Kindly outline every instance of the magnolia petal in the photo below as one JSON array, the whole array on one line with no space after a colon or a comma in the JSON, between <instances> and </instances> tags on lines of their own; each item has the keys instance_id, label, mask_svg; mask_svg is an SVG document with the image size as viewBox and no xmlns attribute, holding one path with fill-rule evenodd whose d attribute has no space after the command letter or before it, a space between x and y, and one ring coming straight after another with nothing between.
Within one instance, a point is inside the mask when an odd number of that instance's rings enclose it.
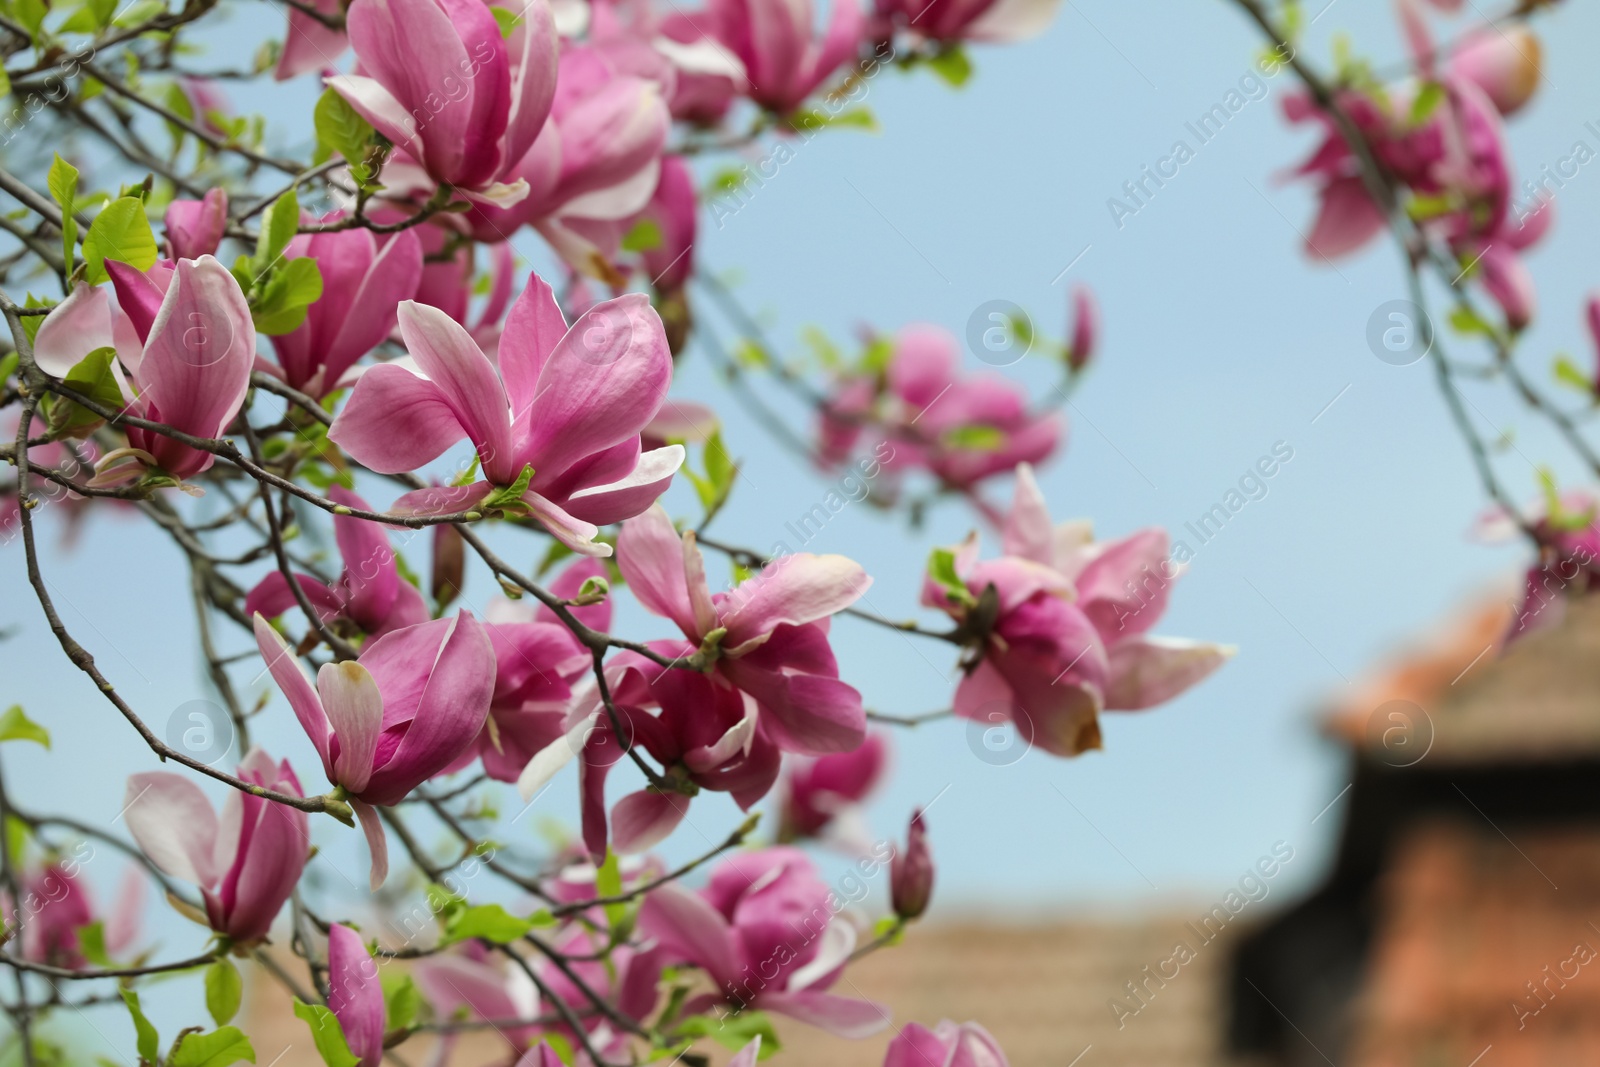
<instances>
[{"instance_id":1,"label":"magnolia petal","mask_svg":"<svg viewBox=\"0 0 1600 1067\"><path fill-rule=\"evenodd\" d=\"M493 366L465 328L440 309L410 300L400 302L397 322L407 350L439 393L478 450L486 479L499 486L514 483L521 470L512 451L511 424L507 396Z\"/></svg>"},{"instance_id":2,"label":"magnolia petal","mask_svg":"<svg viewBox=\"0 0 1600 1067\"><path fill-rule=\"evenodd\" d=\"M594 557L609 557L612 553L612 546L594 541L599 532L598 526L578 518L539 494L531 491L522 497L533 517L539 520L553 537L580 555Z\"/></svg>"},{"instance_id":3,"label":"magnolia petal","mask_svg":"<svg viewBox=\"0 0 1600 1067\"><path fill-rule=\"evenodd\" d=\"M668 952L704 968L719 987L727 987L738 979L737 956L732 932L723 916L701 897L669 882L646 896L638 917L638 927L647 934L654 937Z\"/></svg>"},{"instance_id":4,"label":"magnolia petal","mask_svg":"<svg viewBox=\"0 0 1600 1067\"><path fill-rule=\"evenodd\" d=\"M665 839L676 828L686 815L690 799L676 794L641 790L624 797L613 808L611 814L611 843L619 854L635 854L645 852Z\"/></svg>"},{"instance_id":5,"label":"magnolia petal","mask_svg":"<svg viewBox=\"0 0 1600 1067\"><path fill-rule=\"evenodd\" d=\"M385 1015L384 999L376 964L357 933L343 925L333 924L328 931L328 1005L338 1020L349 1048L359 1059L358 1067L376 1067L382 1058Z\"/></svg>"},{"instance_id":6,"label":"magnolia petal","mask_svg":"<svg viewBox=\"0 0 1600 1067\"><path fill-rule=\"evenodd\" d=\"M1015 492L1012 508L1007 515L1003 535L1003 547L1007 555L1017 556L1048 565L1052 564L1052 548L1053 530L1047 505L1037 483L1030 464L1024 463L1017 466Z\"/></svg>"},{"instance_id":7,"label":"magnolia petal","mask_svg":"<svg viewBox=\"0 0 1600 1067\"><path fill-rule=\"evenodd\" d=\"M837 1036L856 1039L872 1036L891 1025L891 1015L886 1007L876 1002L813 991L804 991L796 993L763 993L759 1002L761 1008L779 1013L825 1030Z\"/></svg>"},{"instance_id":8,"label":"magnolia petal","mask_svg":"<svg viewBox=\"0 0 1600 1067\"><path fill-rule=\"evenodd\" d=\"M33 344L34 359L41 370L55 378L64 378L71 369L91 352L104 347L114 347L109 294L106 289L91 287L80 280L66 298L43 319Z\"/></svg>"},{"instance_id":9,"label":"magnolia petal","mask_svg":"<svg viewBox=\"0 0 1600 1067\"><path fill-rule=\"evenodd\" d=\"M729 630L723 644L736 656L743 645L761 642L780 624L803 625L830 616L854 603L873 583L860 564L839 555L819 555L796 553L773 561L757 575L738 586L719 605L720 624Z\"/></svg>"},{"instance_id":10,"label":"magnolia petal","mask_svg":"<svg viewBox=\"0 0 1600 1067\"><path fill-rule=\"evenodd\" d=\"M218 824L215 812L199 786L187 778L167 772L145 772L129 776L126 789L124 817L133 836L143 852L162 870L173 877L204 887L213 886L218 876L214 862Z\"/></svg>"},{"instance_id":11,"label":"magnolia petal","mask_svg":"<svg viewBox=\"0 0 1600 1067\"><path fill-rule=\"evenodd\" d=\"M292 651L284 640L260 614L253 616L253 627L259 649L275 681L288 700L302 727L318 751L330 781L334 781L334 772L329 753L328 737L330 729L328 718L315 689Z\"/></svg>"},{"instance_id":12,"label":"magnolia petal","mask_svg":"<svg viewBox=\"0 0 1600 1067\"><path fill-rule=\"evenodd\" d=\"M1158 636L1141 636L1112 645L1109 651L1111 674L1104 704L1108 710L1142 710L1172 699L1208 676L1237 652L1233 646Z\"/></svg>"},{"instance_id":13,"label":"magnolia petal","mask_svg":"<svg viewBox=\"0 0 1600 1067\"><path fill-rule=\"evenodd\" d=\"M530 760L517 779L517 789L524 802L530 802L546 787L557 772L574 758L582 749L589 734L595 728L598 712L580 719L561 738L542 749Z\"/></svg>"},{"instance_id":14,"label":"magnolia petal","mask_svg":"<svg viewBox=\"0 0 1600 1067\"><path fill-rule=\"evenodd\" d=\"M618 539L618 565L630 589L647 610L676 624L689 640L698 642L703 635L698 627L689 594L683 542L664 509L656 504L642 514L623 523Z\"/></svg>"},{"instance_id":15,"label":"magnolia petal","mask_svg":"<svg viewBox=\"0 0 1600 1067\"><path fill-rule=\"evenodd\" d=\"M643 453L631 472L625 477L609 484L591 487L572 493L567 499L566 510L575 517L597 525L607 525L635 517L649 507L666 491L673 477L684 461L686 454L682 445L674 444Z\"/></svg>"},{"instance_id":16,"label":"magnolia petal","mask_svg":"<svg viewBox=\"0 0 1600 1067\"><path fill-rule=\"evenodd\" d=\"M350 397L328 432L328 437L364 466L383 474L405 473L433 461L467 433L439 388L424 377L394 364L382 364L368 368L359 378Z\"/></svg>"},{"instance_id":17,"label":"magnolia petal","mask_svg":"<svg viewBox=\"0 0 1600 1067\"><path fill-rule=\"evenodd\" d=\"M357 816L368 844L370 859L369 887L375 893L384 883L388 872L388 854L386 836L379 815L373 806L361 800L353 798L349 801Z\"/></svg>"},{"instance_id":18,"label":"magnolia petal","mask_svg":"<svg viewBox=\"0 0 1600 1067\"><path fill-rule=\"evenodd\" d=\"M318 675L318 690L339 749L334 766L336 783L352 793L359 794L365 789L371 776L373 759L382 729L383 701L373 677L368 670L355 661L323 664Z\"/></svg>"}]
</instances>

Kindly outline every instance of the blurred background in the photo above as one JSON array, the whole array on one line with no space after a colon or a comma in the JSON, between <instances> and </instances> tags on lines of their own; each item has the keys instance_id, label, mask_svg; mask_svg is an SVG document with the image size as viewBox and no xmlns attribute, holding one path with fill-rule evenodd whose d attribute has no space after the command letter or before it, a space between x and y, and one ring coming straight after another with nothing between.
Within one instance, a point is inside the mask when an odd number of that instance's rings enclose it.
<instances>
[{"instance_id":1,"label":"blurred background","mask_svg":"<svg viewBox=\"0 0 1600 1067\"><path fill-rule=\"evenodd\" d=\"M1398 255L1384 242L1333 267L1310 262L1300 248L1314 211L1309 189L1280 180L1315 144L1280 116L1289 74L1245 86L1262 41L1230 3L1073 1L1040 39L1000 49L974 48L971 82L955 91L926 73L882 72L865 86L880 131L835 130L807 142L734 213L702 216L699 262L723 278L781 351L815 325L837 338L924 321L962 335L982 304L1010 300L1047 336L1065 333L1069 287L1089 284L1101 300L1105 334L1094 367L1066 409L1072 440L1040 479L1055 518L1092 517L1102 538L1160 524L1196 550L1159 632L1236 643L1239 655L1208 682L1156 712L1105 717L1105 749L1066 762L947 720L893 733L893 774L865 811L874 836L900 838L911 808L925 806L939 871L932 911L901 947L864 962L850 978L906 1019L979 1018L1017 1064L1205 1063L1244 1054L1279 1063L1429 1063L1594 1062L1591 967L1550 985L1581 941L1600 946L1600 858L1581 781L1595 750L1596 629L1580 616L1508 658L1483 657L1515 600L1525 549L1475 544L1466 532L1485 502L1425 362L1399 368L1375 358L1365 334L1379 305L1405 295ZM142 522L101 519L44 557L67 623L152 724L209 695L176 549ZM37 721L74 722L47 753L7 746L13 791L109 824L120 813L125 777L155 761L65 661L41 619L13 543L0 570L0 704L22 703ZM765 551L835 483L776 445L763 423L733 401L704 350L690 345L673 393L714 404L742 473L716 536ZM1600 75L1592 61L1600 10L1567 2L1539 20L1547 74L1535 101L1508 129L1524 173L1600 141ZM1591 365L1580 303L1599 278L1600 170L1584 170L1558 193L1556 229L1530 256L1541 307L1521 351L1540 381L1558 351ZM852 502L806 548L857 558L875 578L867 606L896 618L912 615L926 552L973 529L973 513L955 501L932 508L921 528ZM946 649L841 618L834 629L842 673L877 711L912 715L948 707L958 672ZM1483 435L1510 439L1496 460L1514 492L1535 496L1538 467L1552 462L1563 484L1582 480L1501 387L1469 392ZM1388 0L1316 2L1302 55L1323 67L1341 33L1381 69L1406 58ZM1160 158L1233 89L1248 102L1133 214L1117 218L1108 202ZM330 820L315 820L320 888L335 898L364 883L365 848ZM1275 448L1293 457L1204 545L1183 532ZM738 821L731 802L704 797L665 851L670 862L700 853ZM512 828L531 844L576 820L571 769ZM788 1026L797 1063L879 1063L883 1040L849 1044ZM316 757L275 693L259 739L312 780ZM235 101L281 125L307 112L315 89L301 83ZM200 932L151 902L147 928L175 953L199 946ZM230 31L253 40L283 32L277 11L237 4ZM1055 376L1043 359L1003 369L1044 396ZM661 636L660 621L624 608L618 630L634 638ZM1380 740L1399 711L1416 745L1399 757ZM88 866L103 898L118 892L119 858ZM480 612L497 587L474 572L461 604ZM807 410L757 380L772 405L809 431ZM110 1020L106 1047L126 1045L126 1019ZM665 502L679 514L696 510L682 485ZM543 270L547 254L529 240L526 264ZM887 886L877 885L866 907L884 911Z\"/></svg>"}]
</instances>

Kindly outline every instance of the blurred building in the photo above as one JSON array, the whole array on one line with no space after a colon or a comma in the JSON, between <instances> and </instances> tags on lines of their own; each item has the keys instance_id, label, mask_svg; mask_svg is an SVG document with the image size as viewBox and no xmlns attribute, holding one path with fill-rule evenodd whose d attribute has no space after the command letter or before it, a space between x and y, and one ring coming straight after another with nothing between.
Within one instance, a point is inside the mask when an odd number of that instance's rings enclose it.
<instances>
[{"instance_id":1,"label":"blurred building","mask_svg":"<svg viewBox=\"0 0 1600 1067\"><path fill-rule=\"evenodd\" d=\"M1561 617L1500 649L1510 614L1504 601L1464 615L1449 635L1380 676L1324 720L1329 733L1350 750L1350 787L1332 806L1344 822L1333 870L1315 894L1241 941L1230 978L1229 1045L1249 1063L1365 1067L1495 1066L1600 1064L1600 600L1572 603Z\"/></svg>"}]
</instances>

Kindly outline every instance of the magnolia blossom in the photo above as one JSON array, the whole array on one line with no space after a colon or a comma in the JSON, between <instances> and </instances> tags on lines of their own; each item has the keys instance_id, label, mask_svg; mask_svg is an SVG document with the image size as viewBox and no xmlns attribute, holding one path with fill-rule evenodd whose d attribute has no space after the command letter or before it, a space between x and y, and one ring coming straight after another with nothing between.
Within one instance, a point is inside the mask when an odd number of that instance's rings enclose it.
<instances>
[{"instance_id":1,"label":"magnolia blossom","mask_svg":"<svg viewBox=\"0 0 1600 1067\"><path fill-rule=\"evenodd\" d=\"M748 97L769 110L782 114L795 110L839 68L854 59L865 34L864 18L855 0L831 0L829 21L821 37L817 37L815 11L811 0L711 0L703 16L711 31L744 65Z\"/></svg>"},{"instance_id":2,"label":"magnolia blossom","mask_svg":"<svg viewBox=\"0 0 1600 1067\"><path fill-rule=\"evenodd\" d=\"M840 680L828 639L829 618L857 601L873 581L858 564L841 556L797 553L776 560L729 592L712 595L706 581L703 559L691 532L680 537L663 509L657 505L624 525L618 541L620 568L634 594L648 610L677 624L688 644L664 643L685 653L700 649L714 656L714 666L706 678L717 686L736 689L753 701L753 725L731 725L732 738L717 743L725 747L752 745L757 732L785 751L817 755L855 749L865 738L865 716L858 691Z\"/></svg>"},{"instance_id":3,"label":"magnolia blossom","mask_svg":"<svg viewBox=\"0 0 1600 1067\"><path fill-rule=\"evenodd\" d=\"M336 540L345 565L342 575L331 587L308 575L296 574L295 579L324 622L342 618L370 637L428 621L430 614L420 592L400 576L395 555L382 525L349 515L335 515L333 521ZM244 613L274 618L299 603L282 571L275 570L267 574L246 596ZM357 494L336 485L328 489L328 497L337 504L354 509L372 510Z\"/></svg>"},{"instance_id":4,"label":"magnolia blossom","mask_svg":"<svg viewBox=\"0 0 1600 1067\"><path fill-rule=\"evenodd\" d=\"M608 950L607 935L575 923L553 937L555 951L567 954L572 973L587 988L615 1005L626 1018L641 1020L650 1017L658 1007L664 952L659 946L636 947L622 944ZM584 1012L580 1014L589 1043L611 1062L624 1062L633 1039L599 1012ZM535 971L553 999L578 1007L590 1003L586 992L564 970L545 958L535 965ZM577 1044L575 1030L563 1021L545 1029L565 1037L570 1044ZM552 1064L543 1059L539 1067L556 1067Z\"/></svg>"},{"instance_id":5,"label":"magnolia blossom","mask_svg":"<svg viewBox=\"0 0 1600 1067\"><path fill-rule=\"evenodd\" d=\"M958 716L989 721L1011 720L1025 740L1057 755L1072 756L1101 745L1098 713L1103 710L1140 710L1165 702L1202 680L1233 654L1228 646L1152 636L1148 632L1165 611L1171 585L1182 570L1169 559L1167 534L1153 527L1113 542L1095 542L1084 523L1067 523L1055 528L1029 466L1018 467L1015 501L1005 523L1003 558L980 562L976 534L954 551L955 590L931 578L924 584L923 603L946 611L956 621L985 627L972 638L980 658L970 665L955 694L954 711Z\"/></svg>"},{"instance_id":6,"label":"magnolia blossom","mask_svg":"<svg viewBox=\"0 0 1600 1067\"><path fill-rule=\"evenodd\" d=\"M1008 1067L1008 1061L995 1039L981 1026L973 1022L958 1024L945 1019L931 1030L917 1023L907 1024L890 1043L884 1061L885 1067Z\"/></svg>"},{"instance_id":7,"label":"magnolia blossom","mask_svg":"<svg viewBox=\"0 0 1600 1067\"><path fill-rule=\"evenodd\" d=\"M877 0L876 11L882 25L879 32L886 37L894 28L902 27L917 37L944 42L967 40L990 43L1008 43L1035 37L1050 25L1060 5L1060 0Z\"/></svg>"},{"instance_id":8,"label":"magnolia blossom","mask_svg":"<svg viewBox=\"0 0 1600 1067\"><path fill-rule=\"evenodd\" d=\"M1600 494L1582 489L1559 493L1551 492L1543 499L1523 509L1522 516L1541 545L1538 557L1525 573L1523 598L1508 631L1507 641L1558 623L1564 617L1566 599L1600 590ZM1522 535L1516 520L1504 508L1494 507L1485 512L1474 526L1474 535L1488 543L1506 543Z\"/></svg>"},{"instance_id":9,"label":"magnolia blossom","mask_svg":"<svg viewBox=\"0 0 1600 1067\"><path fill-rule=\"evenodd\" d=\"M495 685L488 718L475 744L454 770L479 757L485 773L493 779L513 783L537 753L561 738L575 684L588 675L593 663L592 655L548 607L532 608L521 602L495 600L486 611L486 627L496 658ZM587 579L605 577L605 565L597 560L581 559L565 570L550 587L552 595L569 600L577 597ZM598 604L570 609L584 624L602 632L610 628L611 610L609 599Z\"/></svg>"},{"instance_id":10,"label":"magnolia blossom","mask_svg":"<svg viewBox=\"0 0 1600 1067\"><path fill-rule=\"evenodd\" d=\"M617 223L638 213L648 203L657 184L670 117L655 82L618 73L601 50L569 45L562 53L556 94L543 129L527 153L514 164L510 173L528 183L529 195L510 207L478 206L466 217L474 237L486 241L507 240L524 225L534 225L571 266L603 279L614 274L607 261L621 235Z\"/></svg>"},{"instance_id":11,"label":"magnolia blossom","mask_svg":"<svg viewBox=\"0 0 1600 1067\"><path fill-rule=\"evenodd\" d=\"M0 892L0 909L13 924L21 927L20 956L29 961L78 971L89 966L80 938L82 928L102 919L86 880L80 877L84 862L93 858L92 849L82 861L76 856L55 858L44 866L20 873L20 902L14 907L8 893ZM103 916L102 946L109 956L117 957L134 943L139 933L139 921L146 899L146 879L141 871L130 869L121 881L111 912Z\"/></svg>"},{"instance_id":12,"label":"magnolia blossom","mask_svg":"<svg viewBox=\"0 0 1600 1067\"><path fill-rule=\"evenodd\" d=\"M293 331L270 338L286 383L319 398L348 382L342 380L351 367L386 338L394 328L396 303L415 296L423 270L423 248L414 228L382 236L362 227L348 230L297 235L283 254L289 259L308 257L316 260L322 279L322 295L308 307L305 321ZM333 223L343 216L336 212L320 221Z\"/></svg>"},{"instance_id":13,"label":"magnolia blossom","mask_svg":"<svg viewBox=\"0 0 1600 1067\"><path fill-rule=\"evenodd\" d=\"M819 837L829 831L840 833L840 825L854 821L861 805L883 780L887 769L889 750L888 740L882 733L873 732L853 751L812 758L799 757L790 761L781 808L779 838L784 841ZM843 832L850 835L854 828L846 826Z\"/></svg>"},{"instance_id":14,"label":"magnolia blossom","mask_svg":"<svg viewBox=\"0 0 1600 1067\"><path fill-rule=\"evenodd\" d=\"M699 894L669 882L648 894L639 912L638 929L657 940L665 963L690 963L704 970L717 990L689 998L683 1014L702 1013L721 1003L783 1014L842 1036L856 1038L871 1036L890 1024L889 1010L876 1003L826 992L840 977L856 942L855 928L844 918L836 915L830 891L804 852L785 846L744 853L722 862Z\"/></svg>"},{"instance_id":15,"label":"magnolia blossom","mask_svg":"<svg viewBox=\"0 0 1600 1067\"><path fill-rule=\"evenodd\" d=\"M418 961L412 972L417 987L432 1007L436 1017L448 1019L464 1013L467 1018L495 1021L494 1031L504 1037L518 1053L527 1048L540 1031L536 1025L510 1026L506 1020L534 1018L540 1014L540 998L537 988L523 970L507 961L498 966L490 964L488 950L478 941L470 941L455 951L428 956ZM445 1064L458 1036L454 1032L441 1035L434 1062Z\"/></svg>"},{"instance_id":16,"label":"magnolia blossom","mask_svg":"<svg viewBox=\"0 0 1600 1067\"><path fill-rule=\"evenodd\" d=\"M372 889L381 885L387 876L387 844L375 807L399 803L413 788L449 767L476 739L487 716L494 678L494 652L482 625L468 612L393 631L365 645L359 660L323 664L313 685L286 642L261 615L254 616L254 630L260 652L322 760L328 781L350 796L370 847Z\"/></svg>"},{"instance_id":17,"label":"magnolia blossom","mask_svg":"<svg viewBox=\"0 0 1600 1067\"><path fill-rule=\"evenodd\" d=\"M208 191L201 200L174 199L169 205L164 216L168 257L174 260L197 259L203 255L214 255L225 234L228 217L228 196L223 188L215 188Z\"/></svg>"},{"instance_id":18,"label":"magnolia blossom","mask_svg":"<svg viewBox=\"0 0 1600 1067\"><path fill-rule=\"evenodd\" d=\"M346 15L347 32L363 74L330 76L326 83L396 146L396 155L384 169L384 183L398 189L406 183L450 185L474 200L507 206L528 195L528 183L510 172L531 147L550 110L556 82L557 40L547 0L531 0L518 8L516 27L504 38L488 6L479 0L353 0Z\"/></svg>"},{"instance_id":19,"label":"magnolia blossom","mask_svg":"<svg viewBox=\"0 0 1600 1067\"><path fill-rule=\"evenodd\" d=\"M747 86L743 64L718 40L706 33L707 12L691 12L671 3L662 8L645 0L594 0L589 5L588 43L602 51L619 72L650 80L660 87L673 118L709 128L720 124L733 101Z\"/></svg>"},{"instance_id":20,"label":"magnolia blossom","mask_svg":"<svg viewBox=\"0 0 1600 1067\"><path fill-rule=\"evenodd\" d=\"M1101 321L1098 303L1092 290L1082 284L1073 289L1071 300L1073 311L1072 329L1066 353L1068 364L1075 371L1081 370L1092 360L1101 330Z\"/></svg>"},{"instance_id":21,"label":"magnolia blossom","mask_svg":"<svg viewBox=\"0 0 1600 1067\"><path fill-rule=\"evenodd\" d=\"M166 772L145 772L128 777L124 814L131 833L148 858L167 875L199 886L206 920L214 931L241 945L264 940L273 920L297 884L310 852L306 812L237 790L229 791L220 819L203 792L190 778ZM276 763L260 749L255 747L238 767L238 777L250 784L294 796L304 795L288 761Z\"/></svg>"},{"instance_id":22,"label":"magnolia blossom","mask_svg":"<svg viewBox=\"0 0 1600 1067\"><path fill-rule=\"evenodd\" d=\"M79 283L70 295L46 317L35 340L34 356L42 371L61 378L93 350L113 347L121 368L126 414L162 423L196 437L215 438L226 430L243 403L255 357L255 327L238 280L210 255L170 265L158 264L145 274L117 261L105 261L117 292L114 305L108 290ZM214 456L150 430L126 426L129 447L108 453L100 462L97 486L133 481L147 470L157 470L180 481L210 468Z\"/></svg>"},{"instance_id":23,"label":"magnolia blossom","mask_svg":"<svg viewBox=\"0 0 1600 1067\"><path fill-rule=\"evenodd\" d=\"M599 527L640 514L663 492L685 457L682 446L672 445L641 454L640 433L663 403L673 368L660 321L642 294L628 294L596 305L569 329L548 284L534 275L510 312L499 345L498 371L462 326L439 309L406 300L399 305L400 332L419 371L392 363L366 370L328 435L363 465L382 473L407 472L436 458L464 436L471 438L481 460L483 479L466 486L420 490L402 496L391 509L399 513L442 514L481 506L495 493L499 506L526 510L563 543L586 556L610 556L610 546L594 542Z\"/></svg>"},{"instance_id":24,"label":"magnolia blossom","mask_svg":"<svg viewBox=\"0 0 1600 1067\"><path fill-rule=\"evenodd\" d=\"M983 479L1012 470L1020 463L1041 463L1061 445L1065 424L1058 412L1034 413L1024 389L996 375L960 376L960 349L955 338L942 328L914 325L903 329L894 339L892 352L885 367L844 378L822 410L820 451L827 461L836 463L852 454L867 431L876 428L894 444L884 466L893 471L923 466L949 487L967 490ZM1080 316L1080 322L1092 325L1092 311ZM1079 342L1092 348L1092 335L1085 335Z\"/></svg>"},{"instance_id":25,"label":"magnolia blossom","mask_svg":"<svg viewBox=\"0 0 1600 1067\"><path fill-rule=\"evenodd\" d=\"M349 1049L358 1059L357 1067L376 1067L382 1061L385 1017L384 998L376 964L358 934L346 926L334 923L328 930L328 1005L338 1020Z\"/></svg>"},{"instance_id":26,"label":"magnolia blossom","mask_svg":"<svg viewBox=\"0 0 1600 1067\"><path fill-rule=\"evenodd\" d=\"M288 6L287 11L287 28L284 41L273 77L280 82L310 71L331 69L349 46L349 39L343 30L333 28L295 6ZM306 0L309 6L326 17L337 18L344 15L341 0Z\"/></svg>"}]
</instances>

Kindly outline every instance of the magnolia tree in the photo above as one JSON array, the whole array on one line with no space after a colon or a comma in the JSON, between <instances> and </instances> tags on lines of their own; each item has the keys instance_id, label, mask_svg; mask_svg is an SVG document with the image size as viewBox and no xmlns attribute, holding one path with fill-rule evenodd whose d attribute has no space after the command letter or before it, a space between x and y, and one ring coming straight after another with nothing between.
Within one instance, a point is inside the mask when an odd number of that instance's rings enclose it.
<instances>
[{"instance_id":1,"label":"magnolia tree","mask_svg":"<svg viewBox=\"0 0 1600 1067\"><path fill-rule=\"evenodd\" d=\"M719 1043L744 1067L779 1050L773 1015L855 1039L890 1027L890 1012L838 983L860 956L896 943L927 907L935 878L927 823L913 812L903 844L870 843L853 814L886 769L891 728L952 716L1013 728L1025 742L1063 760L1101 746L1100 713L1153 708L1205 679L1231 650L1153 633L1184 561L1157 528L1099 542L1085 521L1056 523L1031 471L1061 446L1062 415L1001 375L962 376L956 339L926 325L864 336L858 351L802 367L774 357L728 289L696 270L696 227L736 203L751 171L703 161L766 150L778 157L830 127L860 124L860 86L890 65L964 81L970 44L1014 41L1049 24L1051 0L834 0L823 25L806 0L713 0L697 11L610 0L283 0L283 39L239 42L233 71L196 72L194 35L226 11L217 1L3 0L0 37L7 100L1 301L11 346L0 367L11 466L0 517L63 657L62 688L94 689L162 768L127 780L124 837L0 789L7 1057L29 1064L70 1061L48 1018L115 1004L143 1063L191 1067L255 1060L249 1036L234 1025L244 976L295 1014L330 1067L449 1058L462 1031L492 1031L501 1062L543 1067L705 1060ZM1536 512L1517 507L1463 407L1455 381L1465 373L1507 384L1597 469L1574 413L1547 398L1516 360L1535 294L1519 255L1551 224L1549 196L1516 182L1501 127L1539 85L1536 1L1437 45L1438 12L1401 0L1412 68L1383 78L1346 48L1329 71L1300 54L1300 5L1234 2L1263 31L1262 69L1300 79L1287 114L1325 134L1299 173L1320 196L1306 251L1333 258L1389 234L1397 240L1412 298L1379 328L1385 352L1430 361L1497 510L1485 525L1524 536L1538 554L1519 628L1600 575L1594 505L1553 489ZM724 359L812 407L811 427L760 420L821 470L857 475L881 508L917 514L936 495L963 501L986 532L928 554L919 624L857 606L873 578L849 558L725 543L710 528L741 496L713 405L672 388L677 360ZM153 523L187 561L198 642L231 741L218 752L165 739L61 619L38 546L107 511ZM961 670L951 708L867 710L830 648L839 615L922 641ZM505 846L493 794L510 783L526 801L575 779L582 821L570 843L537 856ZM1004 1053L977 1022L898 1019L885 1067L1004 1065ZM671 869L653 855L702 792L724 792L747 813L769 799L775 827L750 816L700 857ZM326 818L364 839L372 894L332 894L304 880L313 823ZM216 88L223 80L304 79L321 93L298 129L270 131ZM1099 316L1089 292L1075 293L1067 342L1027 338L1073 388L1095 355ZM150 886L203 930L186 959L151 953L136 922ZM843 850L864 876L886 869L890 899L859 915L818 873L814 848ZM81 867L98 844L128 855L133 879L108 911L93 904ZM294 767L250 742L260 718L293 715L321 762ZM139 1006L147 982L176 977L194 994L181 1030L161 1035ZM559 267L544 276L519 268L508 241L534 231ZM745 334L732 357L690 312L710 301ZM1458 363L1432 326L1430 294L1483 359ZM14 706L0 723L5 740L48 742L50 727ZM673 516L657 501L678 476L693 484L698 513ZM659 623L617 633L616 599L631 598ZM1595 378L1562 361L1556 377L1596 396ZM310 158L280 158L266 144L315 142ZM457 605L470 570L477 582L481 616ZM311 533L331 534L339 560L306 549ZM1000 312L991 325L1006 344L1024 325Z\"/></svg>"}]
</instances>

